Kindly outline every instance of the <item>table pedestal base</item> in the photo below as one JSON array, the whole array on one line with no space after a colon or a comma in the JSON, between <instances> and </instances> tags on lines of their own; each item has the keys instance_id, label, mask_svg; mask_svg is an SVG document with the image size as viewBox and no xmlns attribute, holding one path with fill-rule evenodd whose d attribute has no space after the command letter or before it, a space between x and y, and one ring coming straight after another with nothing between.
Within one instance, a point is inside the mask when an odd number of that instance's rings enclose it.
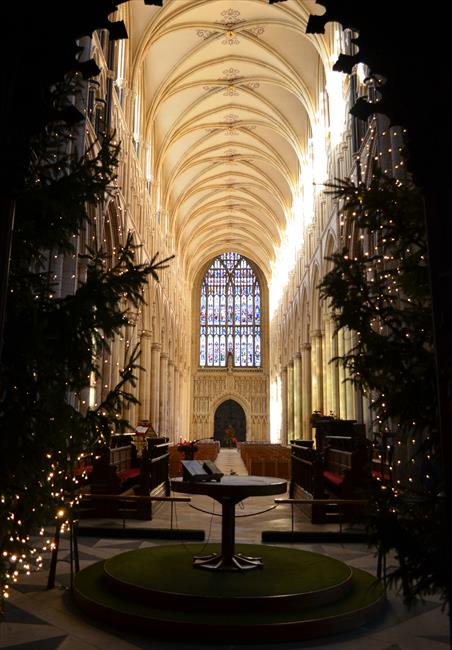
<instances>
[{"instance_id":1,"label":"table pedestal base","mask_svg":"<svg viewBox=\"0 0 452 650\"><path fill-rule=\"evenodd\" d=\"M211 554L204 556L195 556L193 559L193 567L210 570L237 571L244 571L263 568L263 562L261 557L252 557L238 553L226 558L223 554Z\"/></svg>"},{"instance_id":2,"label":"table pedestal base","mask_svg":"<svg viewBox=\"0 0 452 650\"><path fill-rule=\"evenodd\" d=\"M249 556L235 552L235 505L247 498L253 496L266 496L285 492L287 487L287 481L273 477L233 476L224 476L221 481L184 481L178 478L172 480L171 485L176 492L184 492L188 494L204 494L211 497L220 503L222 508L221 537L221 547L219 552L204 556L194 556L193 561L193 568L222 571L246 571L263 568L263 558Z\"/></svg>"}]
</instances>

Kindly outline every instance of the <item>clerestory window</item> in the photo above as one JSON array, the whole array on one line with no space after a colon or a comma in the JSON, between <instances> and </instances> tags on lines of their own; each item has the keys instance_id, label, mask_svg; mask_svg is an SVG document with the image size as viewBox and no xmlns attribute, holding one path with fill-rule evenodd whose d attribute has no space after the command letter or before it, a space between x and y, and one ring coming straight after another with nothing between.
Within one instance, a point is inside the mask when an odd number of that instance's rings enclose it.
<instances>
[{"instance_id":1,"label":"clerestory window","mask_svg":"<svg viewBox=\"0 0 452 650\"><path fill-rule=\"evenodd\" d=\"M209 267L202 282L200 304L200 366L207 367L226 366L229 353L231 354L233 365L237 367L259 367L261 363L261 290L259 282L250 264L245 258L234 252L228 252L217 257Z\"/></svg>"}]
</instances>

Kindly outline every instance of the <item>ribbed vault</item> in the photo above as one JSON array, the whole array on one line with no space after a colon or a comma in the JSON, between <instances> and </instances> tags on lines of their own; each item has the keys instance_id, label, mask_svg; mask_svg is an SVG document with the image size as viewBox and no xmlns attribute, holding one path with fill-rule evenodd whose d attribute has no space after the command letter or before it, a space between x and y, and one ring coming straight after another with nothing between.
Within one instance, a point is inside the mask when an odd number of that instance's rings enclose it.
<instances>
[{"instance_id":1,"label":"ribbed vault","mask_svg":"<svg viewBox=\"0 0 452 650\"><path fill-rule=\"evenodd\" d=\"M309 14L322 12L312 1L292 0L271 5L265 0L166 0L162 8L138 2L129 3L133 38L130 42L134 92L139 96L143 145L150 151L157 209L167 221L175 252L189 282L207 260L226 250L235 250L255 261L269 280L276 253L281 243L300 183L303 164L309 157L309 146L325 80L324 68L330 64L328 38L304 34Z\"/></svg>"}]
</instances>

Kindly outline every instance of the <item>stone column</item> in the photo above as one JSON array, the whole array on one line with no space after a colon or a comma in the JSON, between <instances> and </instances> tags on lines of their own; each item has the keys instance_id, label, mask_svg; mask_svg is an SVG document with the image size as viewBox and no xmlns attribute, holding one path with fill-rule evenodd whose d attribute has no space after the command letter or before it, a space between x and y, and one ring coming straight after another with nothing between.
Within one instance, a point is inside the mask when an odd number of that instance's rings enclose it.
<instances>
[{"instance_id":1,"label":"stone column","mask_svg":"<svg viewBox=\"0 0 452 650\"><path fill-rule=\"evenodd\" d=\"M116 337L114 341L111 344L110 351L104 350L101 353L99 360L102 365L101 372L101 378L97 380L96 401L99 403L105 398L108 391L118 383L119 377L119 370L123 367L121 353L121 343L119 337Z\"/></svg>"},{"instance_id":2,"label":"stone column","mask_svg":"<svg viewBox=\"0 0 452 650\"><path fill-rule=\"evenodd\" d=\"M347 413L346 380L346 373L343 364L339 362L338 372L339 376L339 409L338 416L342 419L347 419ZM342 357L344 353L344 331L342 328L338 333L337 337L338 351L338 356Z\"/></svg>"},{"instance_id":3,"label":"stone column","mask_svg":"<svg viewBox=\"0 0 452 650\"><path fill-rule=\"evenodd\" d=\"M164 352L160 352L160 379L159 402L159 433L163 436L168 436L168 423L167 419L168 407L168 353Z\"/></svg>"},{"instance_id":4,"label":"stone column","mask_svg":"<svg viewBox=\"0 0 452 650\"><path fill-rule=\"evenodd\" d=\"M151 365L150 361L151 333L150 331L143 330L141 337L139 364L143 367L139 375L139 399L140 403L139 408L139 420L150 420L150 404L151 390L150 383Z\"/></svg>"},{"instance_id":5,"label":"stone column","mask_svg":"<svg viewBox=\"0 0 452 650\"><path fill-rule=\"evenodd\" d=\"M331 392L332 394L331 409L335 416L339 417L340 410L339 403L339 365L337 361L330 363L331 373ZM336 357L338 353L337 344L338 339L336 334L334 332L334 322L330 320L331 330L331 358Z\"/></svg>"},{"instance_id":6,"label":"stone column","mask_svg":"<svg viewBox=\"0 0 452 650\"><path fill-rule=\"evenodd\" d=\"M302 439L302 391L301 386L302 378L301 359L301 355L299 352L295 354L293 364L294 362L294 439Z\"/></svg>"},{"instance_id":7,"label":"stone column","mask_svg":"<svg viewBox=\"0 0 452 650\"><path fill-rule=\"evenodd\" d=\"M188 437L192 430L192 420L193 398L193 388L190 373L190 367L184 364L183 372L181 374L181 399L183 419L181 421L181 435Z\"/></svg>"},{"instance_id":8,"label":"stone column","mask_svg":"<svg viewBox=\"0 0 452 650\"><path fill-rule=\"evenodd\" d=\"M311 368L312 378L312 403L314 410L323 411L323 388L322 365L322 334L321 330L314 330L311 334L311 344L312 348L311 353L311 360L312 364Z\"/></svg>"},{"instance_id":9,"label":"stone column","mask_svg":"<svg viewBox=\"0 0 452 650\"><path fill-rule=\"evenodd\" d=\"M363 397L361 391L354 386L354 418L360 423L364 423Z\"/></svg>"},{"instance_id":10,"label":"stone column","mask_svg":"<svg viewBox=\"0 0 452 650\"><path fill-rule=\"evenodd\" d=\"M312 384L311 377L311 345L305 342L302 346L302 359L301 363L302 375L302 388L301 392L302 396L302 427L303 439L310 440L312 439L312 427L310 421L312 410L312 395L311 388Z\"/></svg>"},{"instance_id":11,"label":"stone column","mask_svg":"<svg viewBox=\"0 0 452 650\"><path fill-rule=\"evenodd\" d=\"M115 386L117 382L116 379L111 362L112 358L112 354L109 354L108 350L105 349L101 351L99 361L101 365L100 372L100 376L96 381L96 400L98 404L103 401L111 388ZM118 348L118 343L115 341L112 345L112 350Z\"/></svg>"},{"instance_id":12,"label":"stone column","mask_svg":"<svg viewBox=\"0 0 452 650\"><path fill-rule=\"evenodd\" d=\"M288 444L288 431L287 424L288 404L287 371L287 367L282 369L281 378L281 436L284 441Z\"/></svg>"},{"instance_id":13,"label":"stone column","mask_svg":"<svg viewBox=\"0 0 452 650\"><path fill-rule=\"evenodd\" d=\"M174 363L171 359L168 362L168 397L167 420L167 435L171 441L174 441L174 382L175 378L174 367Z\"/></svg>"},{"instance_id":14,"label":"stone column","mask_svg":"<svg viewBox=\"0 0 452 650\"><path fill-rule=\"evenodd\" d=\"M177 366L174 366L174 391L173 424L173 439L175 443L179 440L180 432L180 426L181 410L182 406L180 396L180 382L181 380L179 371Z\"/></svg>"},{"instance_id":15,"label":"stone column","mask_svg":"<svg viewBox=\"0 0 452 650\"><path fill-rule=\"evenodd\" d=\"M368 392L362 396L363 420L366 427L366 435L371 438L371 433L373 430L373 420L371 411L369 407L370 401Z\"/></svg>"},{"instance_id":16,"label":"stone column","mask_svg":"<svg viewBox=\"0 0 452 650\"><path fill-rule=\"evenodd\" d=\"M347 381L345 385L346 385L346 405L347 419L356 419L355 408L355 387L351 381ZM344 349L345 353L349 352L351 348L351 342L352 342L350 330L346 328L344 331ZM350 373L346 369L346 378L350 377Z\"/></svg>"},{"instance_id":17,"label":"stone column","mask_svg":"<svg viewBox=\"0 0 452 650\"><path fill-rule=\"evenodd\" d=\"M151 423L156 433L158 433L160 424L159 416L160 386L160 361L161 345L158 343L153 343L151 349Z\"/></svg>"},{"instance_id":18,"label":"stone column","mask_svg":"<svg viewBox=\"0 0 452 650\"><path fill-rule=\"evenodd\" d=\"M323 395L324 411L326 415L333 411L332 386L332 377L333 367L330 361L332 357L332 325L331 320L327 317L324 322L323 353L322 352L324 368L323 369Z\"/></svg>"},{"instance_id":19,"label":"stone column","mask_svg":"<svg viewBox=\"0 0 452 650\"><path fill-rule=\"evenodd\" d=\"M125 340L126 342L125 336L119 339L117 354L118 352L117 360L118 364L117 369L118 367L118 374L125 366L125 362L126 349ZM126 419L130 420L130 411L124 407L122 416Z\"/></svg>"},{"instance_id":20,"label":"stone column","mask_svg":"<svg viewBox=\"0 0 452 650\"><path fill-rule=\"evenodd\" d=\"M358 423L364 423L364 402L363 395L360 389L353 385L354 393L354 416ZM353 348L356 344L357 340L357 334L354 332L352 332L351 340Z\"/></svg>"},{"instance_id":21,"label":"stone column","mask_svg":"<svg viewBox=\"0 0 452 650\"><path fill-rule=\"evenodd\" d=\"M293 363L290 363L287 367L287 432L289 441L294 438L294 382L293 367Z\"/></svg>"}]
</instances>

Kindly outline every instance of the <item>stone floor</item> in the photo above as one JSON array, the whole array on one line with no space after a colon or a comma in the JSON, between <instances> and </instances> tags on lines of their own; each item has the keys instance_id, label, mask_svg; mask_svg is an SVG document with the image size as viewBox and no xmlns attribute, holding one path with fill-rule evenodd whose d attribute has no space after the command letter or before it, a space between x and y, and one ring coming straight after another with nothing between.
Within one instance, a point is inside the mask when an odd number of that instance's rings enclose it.
<instances>
[{"instance_id":1,"label":"stone floor","mask_svg":"<svg viewBox=\"0 0 452 650\"><path fill-rule=\"evenodd\" d=\"M443 650L449 647L448 618L441 608L438 598L432 597L414 608L407 610L398 594L390 592L384 613L373 623L348 634L312 641L248 646L240 645L240 638L232 645L223 646L214 639L212 643L197 643L189 640L185 643L176 643L153 640L150 632L149 637L134 634L129 630L121 632L94 622L78 612L71 602L70 593L69 539L63 538L60 547L55 589L46 590L48 572L44 570L21 579L6 607L6 616L0 627L0 649L25 650L192 650L199 648L234 650L257 647L264 650ZM291 530L290 506L280 505L275 508L272 497L247 499L236 507L236 539L241 542L260 543L262 530ZM173 509L173 527L205 530L206 541L219 542L221 525L219 504L206 497L193 495L191 504L179 504ZM175 542L129 538L113 539L97 535L79 537L80 562L82 567L124 551ZM290 544L294 548L301 548L329 555L375 574L376 562L374 551L363 544L325 544ZM170 506L164 504L151 522L121 521L84 521L83 525L99 525L129 529L138 525L149 530L169 527L171 519ZM237 450L222 450L217 462L224 473L247 474ZM306 530L315 527L297 514L295 522L296 528ZM191 555L189 542L181 542L186 546L188 559ZM48 570L49 558L47 554L45 566ZM329 524L330 529L337 529L337 525Z\"/></svg>"}]
</instances>

